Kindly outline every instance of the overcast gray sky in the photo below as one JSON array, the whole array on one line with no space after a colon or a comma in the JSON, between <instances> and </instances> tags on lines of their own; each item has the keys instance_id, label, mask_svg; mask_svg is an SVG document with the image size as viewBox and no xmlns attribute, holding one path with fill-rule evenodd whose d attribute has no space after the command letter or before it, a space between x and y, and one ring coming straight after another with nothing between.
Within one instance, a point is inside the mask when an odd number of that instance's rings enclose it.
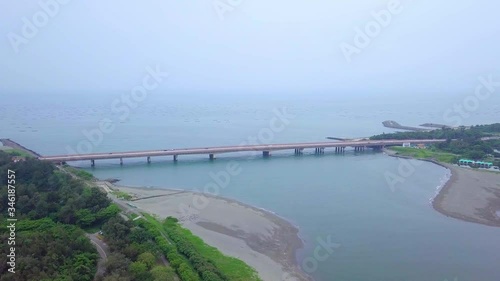
<instances>
[{"instance_id":1,"label":"overcast gray sky","mask_svg":"<svg viewBox=\"0 0 500 281\"><path fill-rule=\"evenodd\" d=\"M390 1L372 0L273 0L243 0L238 4L236 0L164 1L132 1L126 0L94 1L69 1L48 17L47 24L41 27L28 38L23 35L24 18L33 23L36 17L43 22L43 10L38 1L18 0L0 0L0 52L1 56L0 87L1 92L29 92L33 93L67 91L105 94L114 90L129 90L143 77L147 66L159 65L172 75L168 83L169 90L192 92L246 94L292 93L359 94L391 93L396 94L454 93L472 91L479 75L500 74L500 2L492 0L472 1L432 0L401 0L402 11L392 15L390 23L381 29L368 46L361 48L348 62L340 47L343 43L355 46L356 28L364 29L373 19L372 13L386 9ZM225 7L226 2L236 4L221 17L213 6ZM44 4L52 0L40 0Z\"/></svg>"}]
</instances>

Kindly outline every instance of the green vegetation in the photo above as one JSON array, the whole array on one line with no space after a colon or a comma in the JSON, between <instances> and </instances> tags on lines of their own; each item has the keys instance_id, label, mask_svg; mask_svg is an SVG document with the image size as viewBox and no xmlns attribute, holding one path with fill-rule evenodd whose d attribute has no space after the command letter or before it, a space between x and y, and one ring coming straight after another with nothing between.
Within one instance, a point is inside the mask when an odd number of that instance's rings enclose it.
<instances>
[{"instance_id":1,"label":"green vegetation","mask_svg":"<svg viewBox=\"0 0 500 281\"><path fill-rule=\"evenodd\" d=\"M16 262L16 274L2 273L1 280L92 280L95 273L96 264L98 256L97 252L94 247L84 235L84 232L76 226L56 223L49 219L33 220L28 220L20 221L19 227L16 234L16 251L17 255ZM7 241L7 233L1 233L3 241ZM4 225L1 230L5 230Z\"/></svg>"},{"instance_id":2,"label":"green vegetation","mask_svg":"<svg viewBox=\"0 0 500 281\"><path fill-rule=\"evenodd\" d=\"M188 230L180 226L175 218L169 217L162 223L152 216L147 214L143 214L145 219L135 221L136 225L146 229L148 233L152 236L162 252L167 258L172 266L183 281L197 281L201 280L208 281L226 280L243 281L261 280L255 270L240 260L230 257L224 255L215 248L208 245L201 239L194 235Z\"/></svg>"},{"instance_id":3,"label":"green vegetation","mask_svg":"<svg viewBox=\"0 0 500 281\"><path fill-rule=\"evenodd\" d=\"M10 202L6 176L0 179L0 239L7 242L10 233L6 226L7 208L15 207L16 229L16 262L15 275L8 272L7 255L0 255L0 280L83 281L97 280L102 281L122 280L127 281L145 281L178 280L173 269L161 263L161 251L145 230L125 221L119 216L120 208L109 200L106 194L96 187L91 186L81 179L74 178L68 173L58 170L54 165L33 159L15 163L11 161L11 154L0 151L0 175L7 175L8 170L15 171L15 182L8 183L15 186L16 202ZM94 279L99 257L95 247L85 235L83 229L96 231L102 228L104 237L111 251L106 262L104 275ZM3 253L8 253L12 245L3 242L0 247Z\"/></svg>"},{"instance_id":4,"label":"green vegetation","mask_svg":"<svg viewBox=\"0 0 500 281\"><path fill-rule=\"evenodd\" d=\"M500 132L500 123L497 123L489 125L482 125L472 126L469 128L461 127L457 129L452 129L448 128L422 132L400 132L388 134L383 134L370 137L371 140L396 139L453 139L476 140L482 137L497 136Z\"/></svg>"},{"instance_id":5,"label":"green vegetation","mask_svg":"<svg viewBox=\"0 0 500 281\"><path fill-rule=\"evenodd\" d=\"M118 197L116 198L123 199L129 201L132 199L132 196L129 194L125 192L119 191L114 191L111 193Z\"/></svg>"},{"instance_id":6,"label":"green vegetation","mask_svg":"<svg viewBox=\"0 0 500 281\"><path fill-rule=\"evenodd\" d=\"M12 156L17 156L29 158L33 158L33 156L29 153L23 150L14 148L7 147L2 149L1 150L7 153Z\"/></svg>"},{"instance_id":7,"label":"green vegetation","mask_svg":"<svg viewBox=\"0 0 500 281\"><path fill-rule=\"evenodd\" d=\"M202 278L202 280L211 280L216 281L229 280L221 271L221 270L214 265L214 263L205 256L198 252L193 245L189 242L187 238L181 234L177 233L175 229L168 223L170 219L167 219L164 229L169 237L173 242L177 249L176 250L185 257L187 258L193 267L198 273Z\"/></svg>"},{"instance_id":8,"label":"green vegetation","mask_svg":"<svg viewBox=\"0 0 500 281\"><path fill-rule=\"evenodd\" d=\"M33 159L28 159L24 162L12 163L6 154L0 154L0 174L7 175L8 168L16 172L16 219L21 220L28 219L35 220L48 217L57 222L85 227L101 224L108 219L118 213L119 208L111 204L105 193L94 187L88 187L83 183L56 169L53 165ZM0 205L0 217L7 214L8 195L6 178L3 178L0 193L0 199L3 204Z\"/></svg>"},{"instance_id":9,"label":"green vegetation","mask_svg":"<svg viewBox=\"0 0 500 281\"><path fill-rule=\"evenodd\" d=\"M7 177L2 177L0 184L0 220L4 225L8 212L7 208L15 208L16 228L16 274L8 274L6 263L6 255L0 256L0 280L92 280L96 271L97 257L97 252L95 248L85 236L84 231L79 227L97 225L105 221L110 215L106 210L111 205L105 194L96 189L86 188L82 183L55 169L53 165L41 162L35 159L28 159L22 162L15 163L11 162L11 155L0 151L0 175L7 175L8 170L15 171L15 182L9 182L15 186L16 202L11 202L8 197ZM7 241L9 233L6 227L2 225L0 234L2 241ZM3 253L7 253L10 246L6 243L2 243L1 248Z\"/></svg>"},{"instance_id":10,"label":"green vegetation","mask_svg":"<svg viewBox=\"0 0 500 281\"><path fill-rule=\"evenodd\" d=\"M240 260L232 257L225 256L216 248L208 245L201 239L193 234L188 230L179 225L175 218L169 217L163 222L163 228L170 239L174 242L181 253L188 257L196 269L209 270L213 272L211 279L202 279L205 280L230 280L241 281L260 280L256 271L252 268ZM207 275L201 272L201 276Z\"/></svg>"},{"instance_id":11,"label":"green vegetation","mask_svg":"<svg viewBox=\"0 0 500 281\"><path fill-rule=\"evenodd\" d=\"M65 165L64 169L76 176L84 180L90 181L94 179L94 176L90 173L84 170L72 167L68 165Z\"/></svg>"},{"instance_id":12,"label":"green vegetation","mask_svg":"<svg viewBox=\"0 0 500 281\"><path fill-rule=\"evenodd\" d=\"M118 216L109 220L102 228L107 242L115 256L108 263L109 272L107 277L121 278L130 274L138 280L175 280L173 279L157 279L157 275L172 276L176 275L183 281L220 281L233 280L238 281L243 280L247 281L260 280L256 272L242 261L235 258L225 256L215 248L208 245L189 231L181 227L174 218L169 218L162 223L149 214L143 214L143 218L133 221L125 221ZM155 265L163 254L172 267L159 268Z\"/></svg>"},{"instance_id":13,"label":"green vegetation","mask_svg":"<svg viewBox=\"0 0 500 281\"><path fill-rule=\"evenodd\" d=\"M168 240L166 235L162 230L162 224L153 217L147 214L143 214L145 218L144 220L139 220L135 221L137 225L142 227L147 230L148 234L153 237L162 253L166 256L171 265L175 270L178 275L182 281L189 281L212 280L210 279L201 279L197 271L193 267L188 259L180 253L177 248L172 242Z\"/></svg>"},{"instance_id":14,"label":"green vegetation","mask_svg":"<svg viewBox=\"0 0 500 281\"><path fill-rule=\"evenodd\" d=\"M175 280L176 273L171 268L162 266L154 266L150 271L154 280Z\"/></svg>"},{"instance_id":15,"label":"green vegetation","mask_svg":"<svg viewBox=\"0 0 500 281\"><path fill-rule=\"evenodd\" d=\"M160 241L154 237L147 227L138 220L139 223L133 223L129 221L124 221L120 216L116 216L103 225L103 233L112 253L108 259L106 266L107 269L105 275L97 280L123 280L158 281L174 281L177 276L173 268L167 265L160 265L163 254ZM182 281L186 280L181 278Z\"/></svg>"},{"instance_id":16,"label":"green vegetation","mask_svg":"<svg viewBox=\"0 0 500 281\"><path fill-rule=\"evenodd\" d=\"M500 140L496 139L485 139L489 137L497 137L500 132L500 123L497 124L473 126L468 129L464 128L452 129L440 129L427 132L401 132L390 134L384 134L371 137L372 140L393 139L446 139L446 142L435 144L431 146L430 151L426 152L418 152L422 157L418 158L435 158L442 162L455 162L460 158L465 158L473 160L488 160L494 162L497 166L500 162L494 157L500 157L500 154L494 152L495 149L500 150ZM415 151L409 150L403 150L396 148L401 153L416 153Z\"/></svg>"},{"instance_id":17,"label":"green vegetation","mask_svg":"<svg viewBox=\"0 0 500 281\"><path fill-rule=\"evenodd\" d=\"M125 220L119 214L121 210L118 205L111 203L106 194L92 184L93 176L83 171L66 167L62 171L51 164L32 159L15 163L11 161L11 155L0 151L0 174L7 175L8 169L16 172L15 188L16 192L16 233L16 274L8 274L5 254L0 257L0 280L83 281L95 280L100 281L199 281L260 280L253 269L238 259L225 256L216 249L208 245L178 224L176 219L170 218L162 222L147 213L137 220ZM9 233L5 224L9 200L6 176L0 180L0 239L7 241ZM107 258L99 276L95 276L97 269L97 262L100 257L94 246L86 236L85 232L94 233L103 230L97 237L107 243ZM0 247L6 254L10 246L4 242ZM129 194L117 192L120 197L131 198ZM128 217L137 218L136 213Z\"/></svg>"},{"instance_id":18,"label":"green vegetation","mask_svg":"<svg viewBox=\"0 0 500 281\"><path fill-rule=\"evenodd\" d=\"M436 151L435 149L423 149L404 147L390 147L390 149L396 151L398 155L407 156L420 159L431 159L447 163L456 163L459 158L457 155L449 153Z\"/></svg>"}]
</instances>

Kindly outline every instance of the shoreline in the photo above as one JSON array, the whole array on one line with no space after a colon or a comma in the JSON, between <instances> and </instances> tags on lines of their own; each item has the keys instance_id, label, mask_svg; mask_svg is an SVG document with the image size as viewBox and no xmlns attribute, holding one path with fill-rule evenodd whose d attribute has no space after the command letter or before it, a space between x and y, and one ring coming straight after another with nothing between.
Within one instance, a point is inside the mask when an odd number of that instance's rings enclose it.
<instances>
[{"instance_id":1,"label":"shoreline","mask_svg":"<svg viewBox=\"0 0 500 281\"><path fill-rule=\"evenodd\" d=\"M500 215L497 214L500 212L500 173L496 172L484 171L458 167L451 164L442 163L431 159L422 159L401 155L397 155L396 152L385 149L384 151L388 156L392 157L408 159L414 159L429 162L447 169L451 173L448 179L437 191L437 193L430 202L434 210L448 217L468 222L480 224L495 227L500 227Z\"/></svg>"},{"instance_id":2,"label":"shoreline","mask_svg":"<svg viewBox=\"0 0 500 281\"><path fill-rule=\"evenodd\" d=\"M225 255L235 257L243 261L256 270L262 280L268 281L312 281L313 279L302 271L296 256L298 250L304 247L304 242L299 235L299 227L272 211L247 204L234 199L175 188L125 186L105 181L107 186L134 196L129 202L140 209L163 218L170 216L176 217L183 226ZM494 227L500 227L500 173L463 168L429 159L421 159L400 155L386 149L384 152L391 157L420 160L429 162L447 169L447 177L441 180L430 202L434 210L447 217ZM206 198L210 201L209 205L198 212L191 207L196 196ZM184 215L179 211L182 204L189 209Z\"/></svg>"},{"instance_id":3,"label":"shoreline","mask_svg":"<svg viewBox=\"0 0 500 281\"><path fill-rule=\"evenodd\" d=\"M0 141L4 147L8 147L12 149L17 149L22 151L36 158L40 157L41 155L32 150L27 148L20 144L10 139L0 139Z\"/></svg>"},{"instance_id":4,"label":"shoreline","mask_svg":"<svg viewBox=\"0 0 500 281\"><path fill-rule=\"evenodd\" d=\"M180 223L211 246L215 247L224 254L240 259L256 270L262 280L267 281L312 281L313 279L301 270L296 255L298 250L304 247L304 242L298 234L300 229L288 220L271 211L244 203L233 199L207 194L172 188L125 186L105 181L97 181L99 186L105 185L112 190L118 190L132 195L134 197L130 201L122 200L135 206L143 211L165 218L171 216L178 218ZM203 208L192 208L204 198L208 199L208 204Z\"/></svg>"},{"instance_id":5,"label":"shoreline","mask_svg":"<svg viewBox=\"0 0 500 281\"><path fill-rule=\"evenodd\" d=\"M443 166L446 167L452 171L450 178L442 188L438 195L434 199L432 203L433 208L446 216L465 221L495 227L500 227L500 218L497 214L500 210L500 184L496 187L492 185L488 186L477 186L471 187L462 182L461 176L470 176L473 174L484 173L486 178L487 172L468 170L450 165ZM467 200L453 199L453 196L460 196L464 188L474 188L474 191L478 191L478 197L483 188L488 194L483 195L480 201L483 201L483 205L479 202L460 208L457 203L465 202ZM475 211L474 213L466 212L462 209L466 207L474 207ZM499 184L500 182L500 175L497 175ZM476 198L471 198L469 202ZM459 169L464 169L463 171L459 171ZM474 180L478 180L478 178L474 178Z\"/></svg>"}]
</instances>

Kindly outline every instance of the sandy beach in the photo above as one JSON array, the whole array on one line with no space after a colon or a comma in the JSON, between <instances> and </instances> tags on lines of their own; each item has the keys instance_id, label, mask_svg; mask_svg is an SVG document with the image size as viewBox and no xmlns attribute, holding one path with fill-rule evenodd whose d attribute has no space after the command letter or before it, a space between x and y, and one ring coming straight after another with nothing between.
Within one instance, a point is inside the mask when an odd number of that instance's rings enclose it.
<instances>
[{"instance_id":1,"label":"sandy beach","mask_svg":"<svg viewBox=\"0 0 500 281\"><path fill-rule=\"evenodd\" d=\"M500 227L500 172L481 170L444 163L426 159L419 160L427 161L446 168L451 171L451 177L445 184L432 202L433 208L437 211L449 217L471 222L492 226ZM393 151L387 149L383 151L393 157L412 158L398 155Z\"/></svg>"},{"instance_id":2,"label":"sandy beach","mask_svg":"<svg viewBox=\"0 0 500 281\"><path fill-rule=\"evenodd\" d=\"M433 207L441 213L447 216L463 220L487 225L500 227L500 217L497 212L500 212L500 173L484 171L480 171L469 168L465 168L447 164L440 164L451 170L451 177L434 200Z\"/></svg>"},{"instance_id":3,"label":"sandy beach","mask_svg":"<svg viewBox=\"0 0 500 281\"><path fill-rule=\"evenodd\" d=\"M295 254L296 250L302 247L303 243L297 235L298 229L287 221L269 212L232 200L219 197L180 190L126 187L105 183L110 187L131 194L134 199L129 203L146 212L157 215L161 218L172 216L178 218L181 223L208 244L217 248L224 254L241 259L256 270L264 281L279 281L312 280L300 271L296 263Z\"/></svg>"}]
</instances>

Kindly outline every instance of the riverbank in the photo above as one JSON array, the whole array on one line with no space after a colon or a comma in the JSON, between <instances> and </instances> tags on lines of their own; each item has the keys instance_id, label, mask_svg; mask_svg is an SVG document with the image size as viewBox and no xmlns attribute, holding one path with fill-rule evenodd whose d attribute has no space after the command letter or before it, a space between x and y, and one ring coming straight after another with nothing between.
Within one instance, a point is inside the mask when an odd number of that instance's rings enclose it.
<instances>
[{"instance_id":1,"label":"riverbank","mask_svg":"<svg viewBox=\"0 0 500 281\"><path fill-rule=\"evenodd\" d=\"M255 269L264 281L278 281L312 280L301 272L297 265L295 255L297 250L304 246L298 235L298 229L287 221L274 214L230 199L180 190L152 188L126 187L107 183L105 184L112 189L132 195L130 204L148 213L154 214L161 218L172 216L178 218L182 225L201 238L208 244L215 247L226 255L235 257L242 260Z\"/></svg>"},{"instance_id":2,"label":"riverbank","mask_svg":"<svg viewBox=\"0 0 500 281\"><path fill-rule=\"evenodd\" d=\"M490 226L500 227L500 173L496 172L478 170L435 161L427 159L419 159L424 161L428 161L446 168L450 170L451 176L431 203L435 210L449 217ZM389 156L407 158L413 158L411 157L398 155L393 151L386 149L385 151Z\"/></svg>"},{"instance_id":3,"label":"riverbank","mask_svg":"<svg viewBox=\"0 0 500 281\"><path fill-rule=\"evenodd\" d=\"M447 216L467 221L492 226L500 227L500 217L497 212L500 212L500 173L473 170L475 169L458 167L450 164L442 164L446 167L451 170L451 177L433 201L433 208Z\"/></svg>"}]
</instances>

